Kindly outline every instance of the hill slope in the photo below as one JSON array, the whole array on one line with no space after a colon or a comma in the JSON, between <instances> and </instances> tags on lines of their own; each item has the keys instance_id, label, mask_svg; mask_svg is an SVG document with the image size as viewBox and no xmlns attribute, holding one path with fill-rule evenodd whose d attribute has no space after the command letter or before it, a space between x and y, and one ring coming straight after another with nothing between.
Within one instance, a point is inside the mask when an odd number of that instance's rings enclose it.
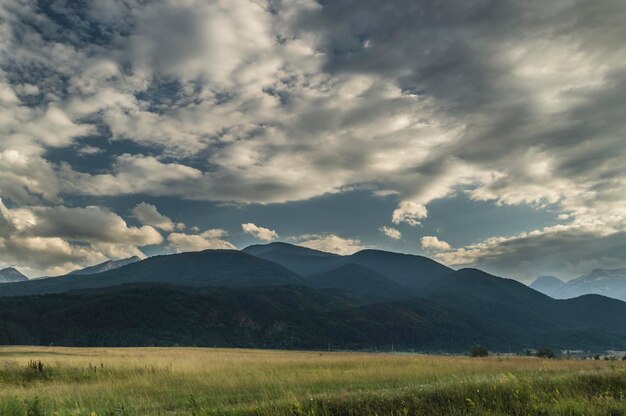
<instances>
[{"instance_id":1,"label":"hill slope","mask_svg":"<svg viewBox=\"0 0 626 416\"><path fill-rule=\"evenodd\" d=\"M510 329L519 324L493 313L491 323L478 309L439 304L436 300L418 300L367 305L358 305L336 296L306 287L240 288L177 288L163 285L135 284L108 288L40 296L0 298L0 343L81 346L158 346L189 345L220 347L289 348L320 349L332 348L351 349L390 349L392 342L398 350L463 352L476 343L486 345L493 350L534 348L543 346L600 350L614 342L617 348L626 348L626 326L617 326L603 331L581 325L572 327L547 320L542 326L530 321L518 330L517 336L510 337ZM602 311L607 316L626 315L626 304L612 300L611 309ZM581 314L589 312L590 305L554 300L564 303L570 309L579 309Z\"/></svg>"},{"instance_id":2,"label":"hill slope","mask_svg":"<svg viewBox=\"0 0 626 416\"><path fill-rule=\"evenodd\" d=\"M60 293L78 289L99 288L131 283L161 283L180 286L204 287L209 286L232 287L248 287L304 284L303 280L297 275L274 263L234 250L207 250L200 252L194 252L170 255L157 256L116 269L97 274L85 275L72 275L3 285L0 296L13 296L52 293Z\"/></svg>"},{"instance_id":3,"label":"hill slope","mask_svg":"<svg viewBox=\"0 0 626 416\"><path fill-rule=\"evenodd\" d=\"M226 347L297 348L326 349L329 343L335 348L347 348L360 349L387 346L396 336L409 344L425 348L448 348L462 336L461 323L454 326L460 330L454 336L444 331L434 331L440 319L443 328L449 321L458 322L463 317L450 317L446 312L436 313L426 308L431 317L422 317L417 309L403 316L383 306L359 307L335 296L304 287L258 288L254 289L226 288L185 289L165 286L141 284L33 297L0 297L0 344L29 344L87 346L192 345ZM394 328L401 328L408 333L394 335Z\"/></svg>"},{"instance_id":4,"label":"hill slope","mask_svg":"<svg viewBox=\"0 0 626 416\"><path fill-rule=\"evenodd\" d=\"M117 269L124 266L141 261L141 258L135 256L120 260L111 260L92 266L82 269L71 272L70 275L85 275L96 274L104 272L111 270Z\"/></svg>"},{"instance_id":5,"label":"hill slope","mask_svg":"<svg viewBox=\"0 0 626 416\"><path fill-rule=\"evenodd\" d=\"M244 248L243 251L250 254L276 263L302 276L309 276L326 272L347 263L342 256L331 253L324 252L303 247L280 242L276 242L263 245L255 245Z\"/></svg>"},{"instance_id":6,"label":"hill slope","mask_svg":"<svg viewBox=\"0 0 626 416\"><path fill-rule=\"evenodd\" d=\"M359 300L367 302L378 302L405 299L416 296L415 292L408 288L404 287L385 277L363 266L351 263L349 263L334 269L320 274L306 277L306 281L315 288L328 289L333 289Z\"/></svg>"},{"instance_id":7,"label":"hill slope","mask_svg":"<svg viewBox=\"0 0 626 416\"><path fill-rule=\"evenodd\" d=\"M565 345L581 345L596 337L607 339L613 339L626 329L626 303L599 296L588 296L567 300L557 300L538 292L515 280L500 278L475 269L463 269L454 273L449 281L429 288L427 298L439 305L444 305L454 311L476 319L484 333L498 334L500 341L516 344L522 339L542 339L545 345L556 348ZM585 336L591 339L582 340Z\"/></svg>"},{"instance_id":8,"label":"hill slope","mask_svg":"<svg viewBox=\"0 0 626 416\"><path fill-rule=\"evenodd\" d=\"M348 257L349 261L366 267L394 281L399 284L410 288L421 289L426 287L444 278L454 271L453 270L427 257L376 250L363 250Z\"/></svg>"}]
</instances>

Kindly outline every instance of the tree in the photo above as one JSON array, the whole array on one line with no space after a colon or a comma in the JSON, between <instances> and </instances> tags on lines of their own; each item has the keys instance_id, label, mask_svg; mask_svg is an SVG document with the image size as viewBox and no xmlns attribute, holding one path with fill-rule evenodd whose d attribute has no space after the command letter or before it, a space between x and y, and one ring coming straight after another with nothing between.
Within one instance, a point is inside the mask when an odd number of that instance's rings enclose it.
<instances>
[{"instance_id":1,"label":"tree","mask_svg":"<svg viewBox=\"0 0 626 416\"><path fill-rule=\"evenodd\" d=\"M469 355L472 357L486 357L490 354L489 353L486 347L480 345L476 345L472 347L471 347L469 351Z\"/></svg>"},{"instance_id":2,"label":"tree","mask_svg":"<svg viewBox=\"0 0 626 416\"><path fill-rule=\"evenodd\" d=\"M540 358L545 358L550 359L555 358L555 355L553 351L549 348L541 348L536 352L536 356Z\"/></svg>"}]
</instances>

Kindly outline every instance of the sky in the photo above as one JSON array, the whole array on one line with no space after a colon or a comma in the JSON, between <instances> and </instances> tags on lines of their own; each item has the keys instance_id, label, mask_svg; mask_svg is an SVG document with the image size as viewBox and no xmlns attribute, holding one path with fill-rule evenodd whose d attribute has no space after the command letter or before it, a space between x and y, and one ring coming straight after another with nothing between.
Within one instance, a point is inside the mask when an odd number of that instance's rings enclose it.
<instances>
[{"instance_id":1,"label":"sky","mask_svg":"<svg viewBox=\"0 0 626 416\"><path fill-rule=\"evenodd\" d=\"M622 0L495 1L374 0L151 0L0 0L0 268L14 266L29 276L56 275L111 259L216 248L238 248L280 240L346 255L368 247L424 255L455 268L473 267L526 282L546 273L567 279L601 268L626 267L626 3Z\"/></svg>"}]
</instances>

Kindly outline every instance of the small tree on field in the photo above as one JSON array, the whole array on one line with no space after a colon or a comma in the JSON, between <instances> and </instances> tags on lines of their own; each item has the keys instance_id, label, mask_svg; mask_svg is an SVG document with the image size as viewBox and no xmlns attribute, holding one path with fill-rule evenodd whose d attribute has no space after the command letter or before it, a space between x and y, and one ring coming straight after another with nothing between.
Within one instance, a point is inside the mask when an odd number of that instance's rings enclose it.
<instances>
[{"instance_id":1,"label":"small tree on field","mask_svg":"<svg viewBox=\"0 0 626 416\"><path fill-rule=\"evenodd\" d=\"M471 347L469 351L469 355L472 357L486 357L490 354L489 353L486 347L480 345L476 345L472 347Z\"/></svg>"},{"instance_id":2,"label":"small tree on field","mask_svg":"<svg viewBox=\"0 0 626 416\"><path fill-rule=\"evenodd\" d=\"M555 358L555 355L553 351L549 348L542 348L537 351L536 356L540 358L545 358L550 359Z\"/></svg>"}]
</instances>

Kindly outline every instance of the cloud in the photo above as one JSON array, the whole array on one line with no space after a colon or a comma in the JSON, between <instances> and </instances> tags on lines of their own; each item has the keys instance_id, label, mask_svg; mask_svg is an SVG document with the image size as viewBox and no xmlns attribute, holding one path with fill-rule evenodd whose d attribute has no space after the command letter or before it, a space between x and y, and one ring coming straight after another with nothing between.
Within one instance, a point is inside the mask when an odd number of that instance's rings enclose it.
<instances>
[{"instance_id":1,"label":"cloud","mask_svg":"<svg viewBox=\"0 0 626 416\"><path fill-rule=\"evenodd\" d=\"M29 155L14 149L0 151L0 189L5 197L18 204L35 204L41 202L55 203L59 201L59 196L60 184L52 165L38 156Z\"/></svg>"},{"instance_id":2,"label":"cloud","mask_svg":"<svg viewBox=\"0 0 626 416\"><path fill-rule=\"evenodd\" d=\"M343 255L349 255L364 249L366 247L357 239L344 238L334 234L322 234L320 235L304 235L297 238L304 240L298 243L299 245L313 249Z\"/></svg>"},{"instance_id":3,"label":"cloud","mask_svg":"<svg viewBox=\"0 0 626 416\"><path fill-rule=\"evenodd\" d=\"M170 245L176 252L200 251L210 249L225 249L236 250L236 247L229 242L215 238L204 237L201 235L195 235L179 233L171 233L167 238Z\"/></svg>"},{"instance_id":4,"label":"cloud","mask_svg":"<svg viewBox=\"0 0 626 416\"><path fill-rule=\"evenodd\" d=\"M0 88L0 192L16 206L58 206L77 197L141 195L247 204L298 201L369 185L398 199L398 207L391 213L393 224L418 225L426 220L432 201L458 194L500 205L528 205L538 209L550 208L577 224L586 224L589 239L604 239L603 229L610 226L616 233L625 231L625 187L626 125L621 109L626 106L625 36L626 8L621 0L607 0L593 7L587 1L549 2L451 2L395 0L387 2L333 2L181 1L137 2L93 2L77 9L56 4L53 14L28 1L0 8ZM572 258L563 251L563 263Z\"/></svg>"},{"instance_id":5,"label":"cloud","mask_svg":"<svg viewBox=\"0 0 626 416\"><path fill-rule=\"evenodd\" d=\"M163 239L159 232L151 226L131 227L119 216L111 211L97 206L90 206L82 208L70 208L62 206L46 207L39 206L8 209L0 200L0 264L11 264L32 275L43 273L64 273L83 266L90 265L113 258L124 258L134 255L144 257L140 247L160 244Z\"/></svg>"},{"instance_id":6,"label":"cloud","mask_svg":"<svg viewBox=\"0 0 626 416\"><path fill-rule=\"evenodd\" d=\"M617 268L626 267L626 259L623 255L626 244L626 233L608 228L599 228L594 225L570 224L554 226L506 237L492 237L473 244L437 254L436 259L452 266L465 267L470 266L483 268L499 275L515 277L528 282L543 274L551 274L566 279L582 275L596 268Z\"/></svg>"},{"instance_id":7,"label":"cloud","mask_svg":"<svg viewBox=\"0 0 626 416\"><path fill-rule=\"evenodd\" d=\"M444 241L440 240L435 236L423 236L420 241L421 248L426 250L433 251L446 251L451 250L450 244Z\"/></svg>"},{"instance_id":8,"label":"cloud","mask_svg":"<svg viewBox=\"0 0 626 416\"><path fill-rule=\"evenodd\" d=\"M402 235L400 231L394 228L386 226L382 227L378 230L388 237L395 240L398 240L402 238Z\"/></svg>"},{"instance_id":9,"label":"cloud","mask_svg":"<svg viewBox=\"0 0 626 416\"><path fill-rule=\"evenodd\" d=\"M393 211L392 217L392 221L395 225L404 222L412 226L420 225L420 221L428 216L428 212L425 206L419 203L412 201L403 201L399 204L398 208Z\"/></svg>"},{"instance_id":10,"label":"cloud","mask_svg":"<svg viewBox=\"0 0 626 416\"><path fill-rule=\"evenodd\" d=\"M211 239L223 238L229 235L228 232L222 229L209 229L199 234L201 236L204 238Z\"/></svg>"},{"instance_id":11,"label":"cloud","mask_svg":"<svg viewBox=\"0 0 626 416\"><path fill-rule=\"evenodd\" d=\"M242 229L244 233L249 234L260 240L267 241L271 241L277 239L278 235L276 231L266 228L258 226L252 223L241 224Z\"/></svg>"},{"instance_id":12,"label":"cloud","mask_svg":"<svg viewBox=\"0 0 626 416\"><path fill-rule=\"evenodd\" d=\"M85 208L70 208L60 206L48 208L33 207L29 210L33 215L33 224L28 227L28 231L34 235L46 237L55 236L63 237L74 240L101 242L131 242L140 245L149 245L161 243L162 239L160 235L154 228L149 226L137 227L129 227L123 219L116 214L104 208L93 206L89 206Z\"/></svg>"},{"instance_id":13,"label":"cloud","mask_svg":"<svg viewBox=\"0 0 626 416\"><path fill-rule=\"evenodd\" d=\"M149 225L164 231L172 231L176 228L180 229L184 228L184 224L174 224L170 218L159 213L156 207L153 205L142 202L133 208L132 211L133 216L141 223L145 225Z\"/></svg>"},{"instance_id":14,"label":"cloud","mask_svg":"<svg viewBox=\"0 0 626 416\"><path fill-rule=\"evenodd\" d=\"M111 167L111 173L93 175L75 171L68 165L63 165L59 175L62 181L64 192L71 193L75 195L125 195L139 193L148 193L154 195L171 195L184 193L187 186L191 186L190 182L202 177L202 173L197 169L177 163L164 163L152 156L124 154L116 157ZM171 189L178 185L178 191Z\"/></svg>"}]
</instances>

